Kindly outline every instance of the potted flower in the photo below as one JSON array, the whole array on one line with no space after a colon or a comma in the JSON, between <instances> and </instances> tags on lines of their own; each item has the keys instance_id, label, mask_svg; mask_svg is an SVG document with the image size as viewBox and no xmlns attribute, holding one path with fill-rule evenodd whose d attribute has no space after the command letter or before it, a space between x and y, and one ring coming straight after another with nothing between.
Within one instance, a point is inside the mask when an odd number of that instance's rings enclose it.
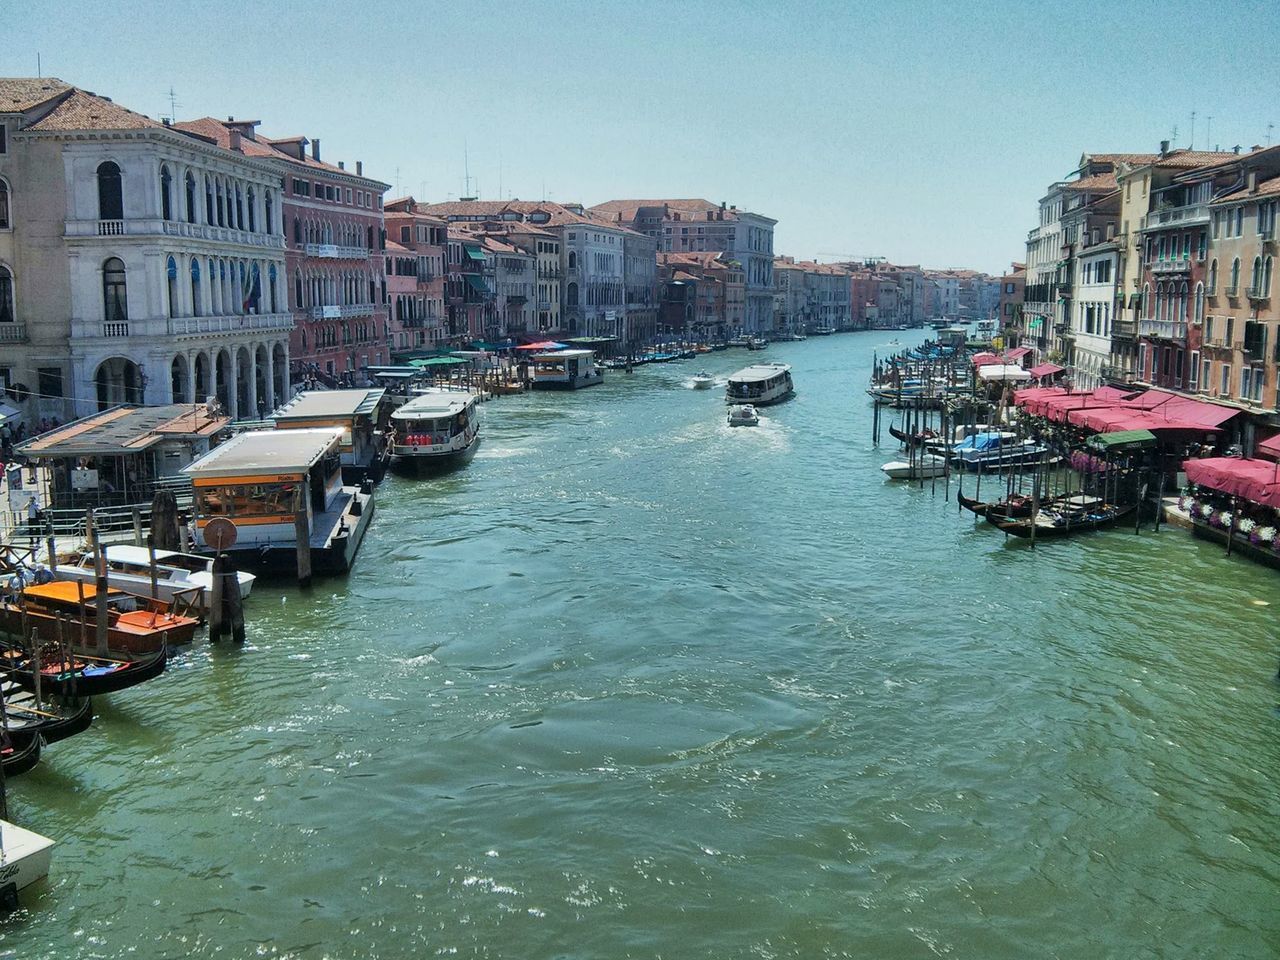
<instances>
[{"instance_id":1,"label":"potted flower","mask_svg":"<svg viewBox=\"0 0 1280 960\"><path fill-rule=\"evenodd\" d=\"M1271 544L1276 538L1277 531L1275 527L1270 525L1257 528L1254 533L1257 538L1257 542L1264 544Z\"/></svg>"}]
</instances>

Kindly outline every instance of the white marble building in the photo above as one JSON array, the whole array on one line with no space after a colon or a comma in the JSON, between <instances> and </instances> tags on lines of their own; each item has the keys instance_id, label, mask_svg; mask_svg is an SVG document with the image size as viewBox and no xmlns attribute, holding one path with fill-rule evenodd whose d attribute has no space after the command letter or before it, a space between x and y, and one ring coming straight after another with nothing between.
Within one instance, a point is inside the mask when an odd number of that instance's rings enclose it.
<instances>
[{"instance_id":1,"label":"white marble building","mask_svg":"<svg viewBox=\"0 0 1280 960\"><path fill-rule=\"evenodd\" d=\"M48 385L61 379L63 415L81 415L119 403L197 402L216 396L233 417L254 418L288 393L288 340L293 321L286 302L280 175L271 165L144 117L88 92L64 85L51 98L27 105L9 138L10 193L24 201L13 217L18 312L26 322L10 376ZM26 412L34 419L49 411L53 400L42 386L39 406Z\"/></svg>"}]
</instances>

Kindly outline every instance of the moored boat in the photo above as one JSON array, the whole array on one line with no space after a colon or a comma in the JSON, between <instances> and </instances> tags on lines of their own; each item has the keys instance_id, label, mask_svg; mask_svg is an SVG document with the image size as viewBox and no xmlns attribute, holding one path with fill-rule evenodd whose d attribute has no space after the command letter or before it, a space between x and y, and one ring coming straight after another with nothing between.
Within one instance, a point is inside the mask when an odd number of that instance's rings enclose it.
<instances>
[{"instance_id":1,"label":"moored boat","mask_svg":"<svg viewBox=\"0 0 1280 960\"><path fill-rule=\"evenodd\" d=\"M13 680L7 679L0 682L0 694L3 698L6 727L16 734L38 735L49 745L84 731L90 726L94 715L91 698L87 697L74 698L44 696L43 683L38 701L34 690Z\"/></svg>"},{"instance_id":2,"label":"moored boat","mask_svg":"<svg viewBox=\"0 0 1280 960\"><path fill-rule=\"evenodd\" d=\"M69 697L91 697L116 692L149 680L163 673L167 665L168 651L166 647L151 655L136 657L122 655L91 655L81 650L73 650L71 657L57 656L40 660L39 667L41 689L52 696ZM11 678L23 686L34 689L36 664L29 650L21 645L0 643L0 663Z\"/></svg>"},{"instance_id":3,"label":"moored boat","mask_svg":"<svg viewBox=\"0 0 1280 960\"><path fill-rule=\"evenodd\" d=\"M163 550L154 552L156 572L156 597L168 603L189 602L207 611L211 592L213 557ZM123 544L104 547L108 586L142 597L151 595L151 552L146 548ZM92 585L95 581L95 557L86 551L72 564L61 564L52 572L57 579L83 582ZM241 571L236 574L242 600L250 596L256 577L252 573Z\"/></svg>"},{"instance_id":4,"label":"moored boat","mask_svg":"<svg viewBox=\"0 0 1280 960\"><path fill-rule=\"evenodd\" d=\"M883 465L881 469L889 479L926 479L944 476L947 470L947 462L946 458L934 455L925 455L924 457L911 459L906 461L892 461Z\"/></svg>"},{"instance_id":5,"label":"moored boat","mask_svg":"<svg viewBox=\"0 0 1280 960\"><path fill-rule=\"evenodd\" d=\"M25 586L0 598L0 631L26 642L33 631L44 642L61 642L69 629L78 632L81 623L87 635L96 636L100 606L105 607L108 650L119 653L149 655L169 645L177 646L190 642L199 623L198 619L178 613L165 601L136 596L116 588L107 587L105 595L100 594L95 584L60 580L49 583Z\"/></svg>"},{"instance_id":6,"label":"moored boat","mask_svg":"<svg viewBox=\"0 0 1280 960\"><path fill-rule=\"evenodd\" d=\"M37 734L25 735L15 735L9 732L0 732L0 765L6 778L17 776L34 768L39 761L42 744L41 738Z\"/></svg>"},{"instance_id":7,"label":"moored boat","mask_svg":"<svg viewBox=\"0 0 1280 960\"><path fill-rule=\"evenodd\" d=\"M531 358L532 368L532 388L547 390L572 390L603 383L603 375L596 366L594 351L585 349L563 350L539 354Z\"/></svg>"},{"instance_id":8,"label":"moored boat","mask_svg":"<svg viewBox=\"0 0 1280 960\"><path fill-rule=\"evenodd\" d=\"M17 893L49 875L54 840L0 819L0 895L8 907L17 907Z\"/></svg>"},{"instance_id":9,"label":"moored boat","mask_svg":"<svg viewBox=\"0 0 1280 960\"><path fill-rule=\"evenodd\" d=\"M1066 537L1074 533L1105 528L1131 516L1137 509L1137 504L1123 505L1109 504L1097 502L1095 498L1084 498L1094 501L1091 505L1075 506L1069 502L1059 503L1024 519L994 520L995 527L1007 533L1024 538L1049 539Z\"/></svg>"}]
</instances>

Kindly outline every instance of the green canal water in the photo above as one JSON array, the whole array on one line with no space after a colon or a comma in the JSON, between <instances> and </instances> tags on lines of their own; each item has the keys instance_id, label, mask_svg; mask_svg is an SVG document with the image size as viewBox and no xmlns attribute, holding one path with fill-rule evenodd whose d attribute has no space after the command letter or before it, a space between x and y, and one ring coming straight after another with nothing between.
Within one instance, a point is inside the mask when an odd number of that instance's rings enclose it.
<instances>
[{"instance_id":1,"label":"green canal water","mask_svg":"<svg viewBox=\"0 0 1280 960\"><path fill-rule=\"evenodd\" d=\"M721 391L693 392L685 380L704 360L647 368L575 395L534 394L487 405L482 450L466 469L435 479L388 478L353 575L301 591L261 584L251 599L248 646L196 644L159 681L103 699L92 731L51 748L37 770L10 785L12 818L59 840L51 881L26 892L26 909L0 925L0 957L597 958L788 957L1276 957L1280 952L1278 576L1176 530L1102 533L1029 549L963 517L941 494L884 482L878 468L896 451L870 445L870 408L861 390L887 335L857 334L772 346L767 356L793 363L798 393L755 430L727 428ZM721 375L748 361L741 351L705 359Z\"/></svg>"}]
</instances>

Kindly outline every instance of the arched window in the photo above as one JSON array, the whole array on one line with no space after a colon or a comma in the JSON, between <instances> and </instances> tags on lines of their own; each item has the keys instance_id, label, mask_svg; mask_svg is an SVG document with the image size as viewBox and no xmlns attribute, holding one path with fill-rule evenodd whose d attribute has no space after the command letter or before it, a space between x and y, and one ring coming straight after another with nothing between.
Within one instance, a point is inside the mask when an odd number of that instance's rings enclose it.
<instances>
[{"instance_id":1,"label":"arched window","mask_svg":"<svg viewBox=\"0 0 1280 960\"><path fill-rule=\"evenodd\" d=\"M160 174L162 218L165 220L173 220L172 211L172 177L167 165L162 165Z\"/></svg>"},{"instance_id":2,"label":"arched window","mask_svg":"<svg viewBox=\"0 0 1280 960\"><path fill-rule=\"evenodd\" d=\"M217 226L226 226L226 204L222 184L219 180L215 187Z\"/></svg>"},{"instance_id":3,"label":"arched window","mask_svg":"<svg viewBox=\"0 0 1280 960\"><path fill-rule=\"evenodd\" d=\"M1155 297L1153 317L1157 320L1164 320L1164 289L1163 284L1157 284L1155 290Z\"/></svg>"},{"instance_id":4,"label":"arched window","mask_svg":"<svg viewBox=\"0 0 1280 960\"><path fill-rule=\"evenodd\" d=\"M1218 260L1215 258L1210 261L1208 287L1208 293L1214 296L1217 292L1218 270Z\"/></svg>"},{"instance_id":5,"label":"arched window","mask_svg":"<svg viewBox=\"0 0 1280 960\"><path fill-rule=\"evenodd\" d=\"M195 223L197 218L196 209L196 184L194 176L189 170L185 176L186 221L190 223Z\"/></svg>"},{"instance_id":6,"label":"arched window","mask_svg":"<svg viewBox=\"0 0 1280 960\"><path fill-rule=\"evenodd\" d=\"M576 269L577 260L575 251L570 251L568 254L568 270Z\"/></svg>"},{"instance_id":7,"label":"arched window","mask_svg":"<svg viewBox=\"0 0 1280 960\"><path fill-rule=\"evenodd\" d=\"M123 206L121 172L119 166L110 160L98 165L97 172L99 208L99 220L123 220Z\"/></svg>"},{"instance_id":8,"label":"arched window","mask_svg":"<svg viewBox=\"0 0 1280 960\"><path fill-rule=\"evenodd\" d=\"M257 232L256 222L255 199L255 194L253 189L249 188L247 192L247 219L249 232Z\"/></svg>"},{"instance_id":9,"label":"arched window","mask_svg":"<svg viewBox=\"0 0 1280 960\"><path fill-rule=\"evenodd\" d=\"M1185 323L1188 317L1188 285L1184 281L1179 288L1178 307L1177 315L1173 319Z\"/></svg>"},{"instance_id":10,"label":"arched window","mask_svg":"<svg viewBox=\"0 0 1280 960\"><path fill-rule=\"evenodd\" d=\"M1205 296L1205 289L1203 283L1198 283L1195 290L1194 321L1201 324L1204 318Z\"/></svg>"},{"instance_id":11,"label":"arched window","mask_svg":"<svg viewBox=\"0 0 1280 960\"><path fill-rule=\"evenodd\" d=\"M0 265L0 323L14 323L16 315L14 301L13 276L7 267Z\"/></svg>"},{"instance_id":12,"label":"arched window","mask_svg":"<svg viewBox=\"0 0 1280 960\"><path fill-rule=\"evenodd\" d=\"M276 266L273 262L269 267L268 275L269 279L269 300L270 312L274 314L278 311L277 296L277 270Z\"/></svg>"},{"instance_id":13,"label":"arched window","mask_svg":"<svg viewBox=\"0 0 1280 960\"><path fill-rule=\"evenodd\" d=\"M123 322L128 320L125 264L118 258L108 258L103 267L103 287L104 321L109 322Z\"/></svg>"},{"instance_id":14,"label":"arched window","mask_svg":"<svg viewBox=\"0 0 1280 960\"><path fill-rule=\"evenodd\" d=\"M1238 257L1233 260L1228 291L1229 295L1235 295L1238 291L1238 286L1240 277L1241 265L1240 259Z\"/></svg>"},{"instance_id":15,"label":"arched window","mask_svg":"<svg viewBox=\"0 0 1280 960\"><path fill-rule=\"evenodd\" d=\"M302 309L304 301L303 290L303 279L300 271L295 271L294 309Z\"/></svg>"},{"instance_id":16,"label":"arched window","mask_svg":"<svg viewBox=\"0 0 1280 960\"><path fill-rule=\"evenodd\" d=\"M1254 260L1252 266L1250 282L1250 288L1252 292L1256 293L1261 290L1262 258L1258 255Z\"/></svg>"},{"instance_id":17,"label":"arched window","mask_svg":"<svg viewBox=\"0 0 1280 960\"><path fill-rule=\"evenodd\" d=\"M575 283L569 283L566 289L566 306L578 306L578 285ZM571 252L570 256L573 256Z\"/></svg>"},{"instance_id":18,"label":"arched window","mask_svg":"<svg viewBox=\"0 0 1280 960\"><path fill-rule=\"evenodd\" d=\"M172 318L177 316L178 289L177 284L178 268L173 256L167 258L166 269L168 304L168 316Z\"/></svg>"},{"instance_id":19,"label":"arched window","mask_svg":"<svg viewBox=\"0 0 1280 960\"><path fill-rule=\"evenodd\" d=\"M9 195L9 189L6 181L0 178L0 229L7 229L11 227Z\"/></svg>"},{"instance_id":20,"label":"arched window","mask_svg":"<svg viewBox=\"0 0 1280 960\"><path fill-rule=\"evenodd\" d=\"M190 267L191 283L192 307L192 315L198 317L201 315L201 293L200 289L201 273L198 260L192 258Z\"/></svg>"},{"instance_id":21,"label":"arched window","mask_svg":"<svg viewBox=\"0 0 1280 960\"><path fill-rule=\"evenodd\" d=\"M371 225L367 229L367 249L373 250L373 229Z\"/></svg>"},{"instance_id":22,"label":"arched window","mask_svg":"<svg viewBox=\"0 0 1280 960\"><path fill-rule=\"evenodd\" d=\"M265 219L263 226L263 232L270 233L273 231L273 212L274 208L272 192L268 190L264 192Z\"/></svg>"},{"instance_id":23,"label":"arched window","mask_svg":"<svg viewBox=\"0 0 1280 960\"><path fill-rule=\"evenodd\" d=\"M216 224L214 189L211 181L206 175L205 179L206 223L210 225Z\"/></svg>"},{"instance_id":24,"label":"arched window","mask_svg":"<svg viewBox=\"0 0 1280 960\"><path fill-rule=\"evenodd\" d=\"M1260 294L1264 297L1269 297L1271 285L1272 277L1273 258L1269 255L1265 260L1263 268Z\"/></svg>"},{"instance_id":25,"label":"arched window","mask_svg":"<svg viewBox=\"0 0 1280 960\"><path fill-rule=\"evenodd\" d=\"M240 230L245 230L245 224L243 194L238 184L234 189L235 205L235 221L234 226Z\"/></svg>"},{"instance_id":26,"label":"arched window","mask_svg":"<svg viewBox=\"0 0 1280 960\"><path fill-rule=\"evenodd\" d=\"M1148 283L1144 285L1142 303L1144 313L1149 317L1153 317L1153 305L1151 285Z\"/></svg>"}]
</instances>

